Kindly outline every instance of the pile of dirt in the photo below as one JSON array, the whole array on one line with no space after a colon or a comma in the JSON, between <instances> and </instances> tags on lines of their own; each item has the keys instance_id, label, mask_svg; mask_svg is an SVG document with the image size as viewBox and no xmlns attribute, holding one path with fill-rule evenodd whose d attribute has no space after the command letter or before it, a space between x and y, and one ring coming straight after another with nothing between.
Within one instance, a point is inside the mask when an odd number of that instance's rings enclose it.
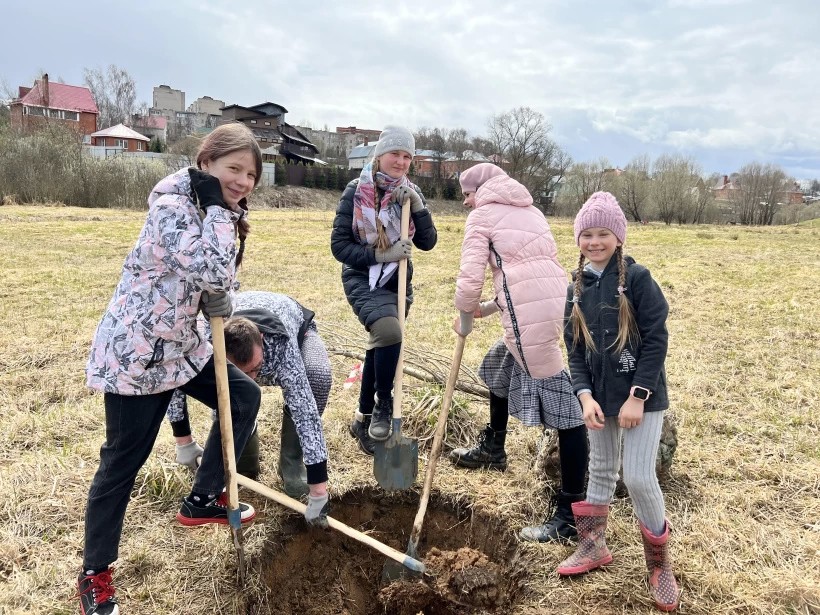
<instances>
[{"instance_id":1,"label":"pile of dirt","mask_svg":"<svg viewBox=\"0 0 820 615\"><path fill-rule=\"evenodd\" d=\"M425 558L427 569L424 579L416 582L398 581L390 584L380 590L378 597L386 612L401 615L415 615L420 612L436 614L463 613L465 609L493 610L506 603L504 587L506 583L502 566L491 561L486 554L468 547L463 547L455 551L442 551L437 548L430 549Z\"/></svg>"}]
</instances>

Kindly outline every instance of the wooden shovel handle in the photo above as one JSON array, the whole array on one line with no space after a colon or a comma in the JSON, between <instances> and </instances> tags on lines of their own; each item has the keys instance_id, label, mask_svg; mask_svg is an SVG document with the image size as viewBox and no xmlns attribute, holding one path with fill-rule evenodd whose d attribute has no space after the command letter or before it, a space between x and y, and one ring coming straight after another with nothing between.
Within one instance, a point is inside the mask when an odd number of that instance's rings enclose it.
<instances>
[{"instance_id":1,"label":"wooden shovel handle","mask_svg":"<svg viewBox=\"0 0 820 615\"><path fill-rule=\"evenodd\" d=\"M222 444L222 448L227 495L228 509L239 511L238 487L236 480L236 460L230 406L230 398L227 368L227 359L224 335L224 323L222 317L211 317L210 322L214 355L214 364L216 380L218 401L218 413Z\"/></svg>"},{"instance_id":2,"label":"wooden shovel handle","mask_svg":"<svg viewBox=\"0 0 820 615\"><path fill-rule=\"evenodd\" d=\"M423 489L419 509L416 515L410 537L410 543L415 547L418 543L429 498L437 462L443 443L443 438L446 428L447 420L459 372L466 340L465 336L458 335L448 379L437 422L431 450L428 460Z\"/></svg>"},{"instance_id":3,"label":"wooden shovel handle","mask_svg":"<svg viewBox=\"0 0 820 615\"><path fill-rule=\"evenodd\" d=\"M349 537L378 551L384 555L402 564L411 570L418 572L425 572L425 567L423 563L366 535L331 517L327 518L329 527L342 533ZM294 511L304 514L306 507L303 503L244 476L240 475L236 478L240 484Z\"/></svg>"},{"instance_id":4,"label":"wooden shovel handle","mask_svg":"<svg viewBox=\"0 0 820 615\"><path fill-rule=\"evenodd\" d=\"M399 324L402 340L399 358L394 379L393 420L401 419L403 368L405 340L406 289L407 283L408 259L399 260L398 271L398 299L397 303ZM406 198L402 205L401 218L401 240L409 239L410 205L410 199Z\"/></svg>"}]
</instances>

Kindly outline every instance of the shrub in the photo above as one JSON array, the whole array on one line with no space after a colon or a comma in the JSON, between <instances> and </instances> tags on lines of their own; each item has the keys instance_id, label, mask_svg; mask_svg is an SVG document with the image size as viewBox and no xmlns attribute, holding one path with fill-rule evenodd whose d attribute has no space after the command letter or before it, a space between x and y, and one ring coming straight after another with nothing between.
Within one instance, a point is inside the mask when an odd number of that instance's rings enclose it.
<instances>
[{"instance_id":1,"label":"shrub","mask_svg":"<svg viewBox=\"0 0 820 615\"><path fill-rule=\"evenodd\" d=\"M158 181L169 172L168 166L159 161L135 157L94 158L84 151L78 134L62 127L49 126L33 134L22 134L9 130L0 131L0 195L8 195L20 203L45 202L59 202L75 206L141 208L145 207L148 194Z\"/></svg>"}]
</instances>

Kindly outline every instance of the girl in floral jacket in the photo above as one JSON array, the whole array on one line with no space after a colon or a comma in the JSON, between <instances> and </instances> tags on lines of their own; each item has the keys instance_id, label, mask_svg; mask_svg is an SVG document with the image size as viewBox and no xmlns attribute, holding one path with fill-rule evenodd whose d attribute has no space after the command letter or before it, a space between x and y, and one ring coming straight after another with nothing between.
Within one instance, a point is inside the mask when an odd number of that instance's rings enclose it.
<instances>
[{"instance_id":1,"label":"girl in floral jacket","mask_svg":"<svg viewBox=\"0 0 820 615\"><path fill-rule=\"evenodd\" d=\"M100 464L90 488L86 511L83 568L78 581L82 614L109 615L119 613L110 566L116 560L126 509L137 473L150 454L172 393L178 388L212 408L218 407L212 346L196 325L200 308L208 316L226 316L231 312L230 294L248 228L246 199L261 177L261 153L251 132L239 123L217 127L203 142L197 157L197 168L183 169L161 180L150 194L148 216L135 246L125 259L121 279L94 336L86 372L88 386L105 394L106 439L100 450ZM219 424L214 422L190 496L185 497L179 514L195 523L227 523L227 509L221 497L224 475ZM228 371L236 452L241 452L254 426L261 398L260 388L237 368L229 364ZM255 513L250 506L241 505L242 521L249 521Z\"/></svg>"}]
</instances>

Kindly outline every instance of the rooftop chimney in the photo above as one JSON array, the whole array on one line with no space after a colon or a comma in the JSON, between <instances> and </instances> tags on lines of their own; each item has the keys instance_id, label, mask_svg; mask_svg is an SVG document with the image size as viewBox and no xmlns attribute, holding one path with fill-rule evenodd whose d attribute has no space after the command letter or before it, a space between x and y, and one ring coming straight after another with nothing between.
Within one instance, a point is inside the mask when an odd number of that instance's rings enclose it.
<instances>
[{"instance_id":1,"label":"rooftop chimney","mask_svg":"<svg viewBox=\"0 0 820 615\"><path fill-rule=\"evenodd\" d=\"M44 73L42 77L42 86L41 96L44 107L49 107L49 77L47 73Z\"/></svg>"},{"instance_id":2,"label":"rooftop chimney","mask_svg":"<svg viewBox=\"0 0 820 615\"><path fill-rule=\"evenodd\" d=\"M723 185L725 186L729 183L729 179L728 175L724 175L723 178Z\"/></svg>"}]
</instances>

